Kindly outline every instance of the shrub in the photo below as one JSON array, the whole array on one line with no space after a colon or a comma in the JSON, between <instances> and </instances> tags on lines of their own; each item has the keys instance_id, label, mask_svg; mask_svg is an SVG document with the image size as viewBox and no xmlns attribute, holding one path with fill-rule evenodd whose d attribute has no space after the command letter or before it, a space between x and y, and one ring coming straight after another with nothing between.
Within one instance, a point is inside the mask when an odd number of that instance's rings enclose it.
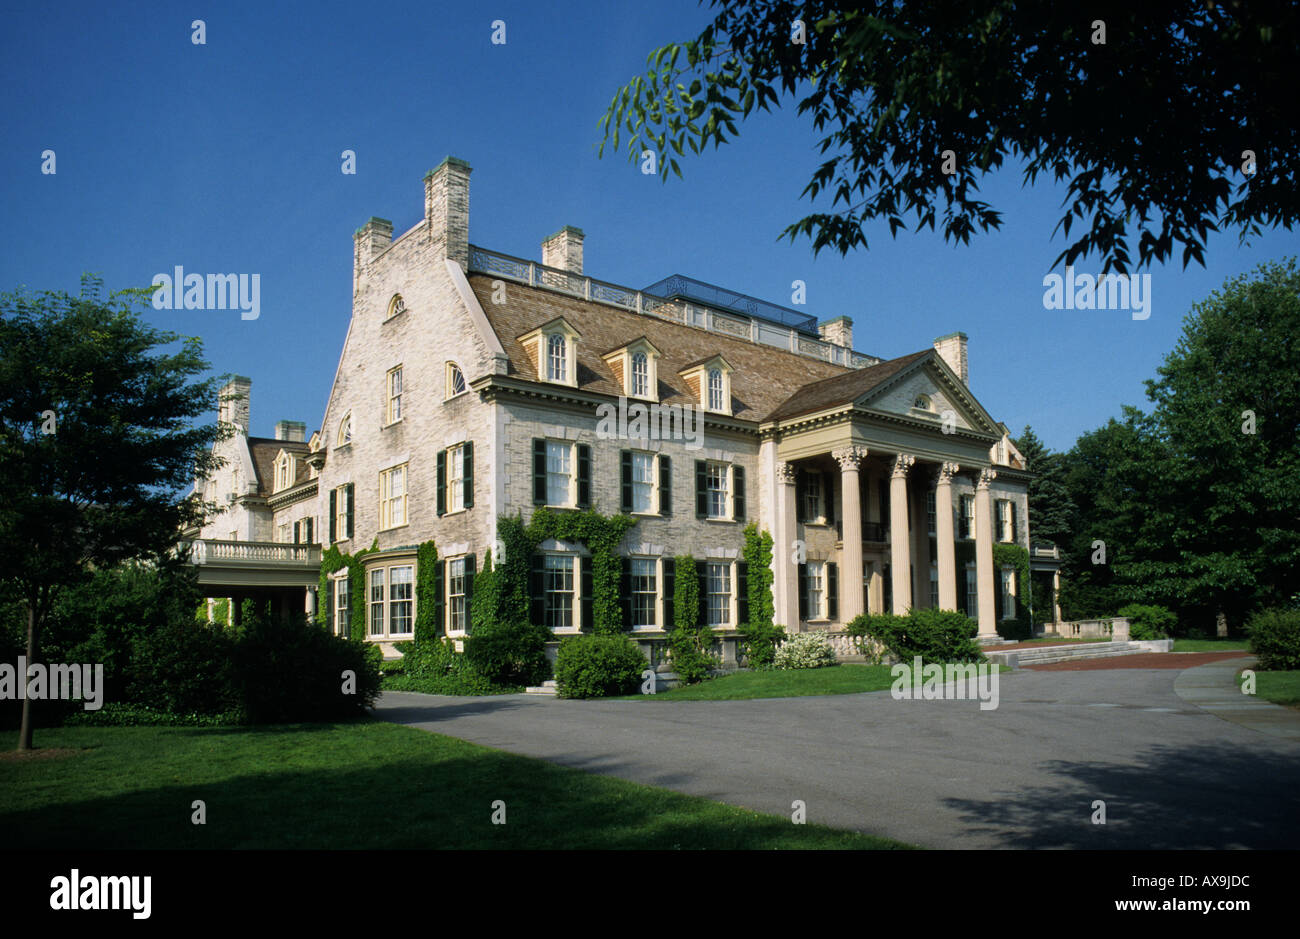
<instances>
[{"instance_id":1,"label":"shrub","mask_svg":"<svg viewBox=\"0 0 1300 939\"><path fill-rule=\"evenodd\" d=\"M568 698L588 698L631 693L635 691L648 664L638 645L627 636L584 635L565 639L559 647L555 671L560 696Z\"/></svg>"},{"instance_id":2,"label":"shrub","mask_svg":"<svg viewBox=\"0 0 1300 939\"><path fill-rule=\"evenodd\" d=\"M749 667L756 668L763 668L772 666L777 646L786 640L787 636L784 628L767 623L756 623L752 622L742 626L740 631L743 637L742 652Z\"/></svg>"},{"instance_id":3,"label":"shrub","mask_svg":"<svg viewBox=\"0 0 1300 939\"><path fill-rule=\"evenodd\" d=\"M1259 668L1266 671L1283 670L1300 670L1300 610L1268 609L1253 614L1246 625L1249 649L1259 658Z\"/></svg>"},{"instance_id":4,"label":"shrub","mask_svg":"<svg viewBox=\"0 0 1300 939\"><path fill-rule=\"evenodd\" d=\"M975 621L960 612L929 609L913 609L906 615L884 614L861 614L848 625L847 631L862 643L868 641L878 642L900 661L908 662L918 655L926 662L982 662L984 657L977 639L978 627Z\"/></svg>"},{"instance_id":5,"label":"shrub","mask_svg":"<svg viewBox=\"0 0 1300 939\"><path fill-rule=\"evenodd\" d=\"M360 716L364 709L372 706L379 693L382 653L376 645L366 645L332 635L297 615L284 622L259 615L250 619L236 644L234 661L242 702L251 723L267 723L340 720ZM344 671L355 673L353 693L344 693Z\"/></svg>"},{"instance_id":6,"label":"shrub","mask_svg":"<svg viewBox=\"0 0 1300 939\"><path fill-rule=\"evenodd\" d=\"M464 659L479 674L491 682L499 685L516 686L538 685L551 677L551 667L546 655L546 643L555 637L547 627L527 623L489 621L473 623L471 634L464 640Z\"/></svg>"},{"instance_id":7,"label":"shrub","mask_svg":"<svg viewBox=\"0 0 1300 939\"><path fill-rule=\"evenodd\" d=\"M1154 605L1130 604L1118 610L1118 616L1128 618L1130 622L1130 638L1134 640L1151 640L1168 638L1176 625L1177 619L1176 615L1163 606Z\"/></svg>"},{"instance_id":8,"label":"shrub","mask_svg":"<svg viewBox=\"0 0 1300 939\"><path fill-rule=\"evenodd\" d=\"M386 676L404 674L406 665L403 659L385 660L380 663L380 669L381 675Z\"/></svg>"},{"instance_id":9,"label":"shrub","mask_svg":"<svg viewBox=\"0 0 1300 939\"><path fill-rule=\"evenodd\" d=\"M775 667L782 669L817 668L837 664L835 652L826 636L822 632L798 633L777 647L775 651L774 660Z\"/></svg>"},{"instance_id":10,"label":"shrub","mask_svg":"<svg viewBox=\"0 0 1300 939\"><path fill-rule=\"evenodd\" d=\"M502 690L475 669L464 655L455 651L454 643L449 638L434 641L398 643L395 648L403 654L403 671L400 677L396 676L385 682L385 687L394 690L409 690L432 694L470 696L496 693Z\"/></svg>"},{"instance_id":11,"label":"shrub","mask_svg":"<svg viewBox=\"0 0 1300 939\"><path fill-rule=\"evenodd\" d=\"M126 703L160 712L209 715L229 712L240 707L240 694L234 667L236 640L232 634L220 627L192 621L173 621L157 628L139 639L134 646Z\"/></svg>"},{"instance_id":12,"label":"shrub","mask_svg":"<svg viewBox=\"0 0 1300 939\"><path fill-rule=\"evenodd\" d=\"M237 710L219 714L191 713L181 714L153 709L145 706L114 702L108 702L100 710L90 711L79 710L72 713L63 722L68 726L184 726L188 727L217 726L236 726L246 722L244 714Z\"/></svg>"}]
</instances>

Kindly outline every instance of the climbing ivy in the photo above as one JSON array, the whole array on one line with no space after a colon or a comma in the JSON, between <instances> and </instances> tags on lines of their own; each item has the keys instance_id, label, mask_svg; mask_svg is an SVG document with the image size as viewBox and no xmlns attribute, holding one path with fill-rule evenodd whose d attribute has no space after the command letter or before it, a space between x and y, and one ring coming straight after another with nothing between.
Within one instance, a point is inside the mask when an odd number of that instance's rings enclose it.
<instances>
[{"instance_id":1,"label":"climbing ivy","mask_svg":"<svg viewBox=\"0 0 1300 939\"><path fill-rule=\"evenodd\" d=\"M715 664L710 651L714 642L714 634L708 626L703 624L700 607L700 592L696 561L693 556L685 555L674 558L676 575L674 585L674 622L669 638L673 671L685 684L694 684L709 676Z\"/></svg>"},{"instance_id":2,"label":"climbing ivy","mask_svg":"<svg viewBox=\"0 0 1300 939\"><path fill-rule=\"evenodd\" d=\"M549 538L584 543L592 555L593 595L593 631L598 634L615 634L624 631L623 614L619 593L622 565L618 547L627 531L636 524L636 519L626 515L605 516L593 510L577 512L555 512L543 506L535 511L527 526L519 516L498 519L498 538L502 542L504 555L498 562L499 614L503 621L520 624L529 622L530 602L528 587L530 560L540 543Z\"/></svg>"},{"instance_id":3,"label":"climbing ivy","mask_svg":"<svg viewBox=\"0 0 1300 939\"><path fill-rule=\"evenodd\" d=\"M369 549L362 549L351 556L341 551L333 544L322 553L318 593L317 624L324 628L326 624L326 606L328 595L328 581L330 575L346 567L348 571L350 602L349 638L360 643L365 643L365 574L362 559L367 555L379 551L376 539Z\"/></svg>"},{"instance_id":4,"label":"climbing ivy","mask_svg":"<svg viewBox=\"0 0 1300 939\"><path fill-rule=\"evenodd\" d=\"M1029 551L1018 544L1004 543L994 543L993 548L993 560L995 572L1009 565L1015 569L1016 577L1015 618L1005 621L999 621L998 628L1000 634L1004 634L1004 638L1028 638L1031 633L1029 610L1023 601L1031 585L1029 570Z\"/></svg>"},{"instance_id":5,"label":"climbing ivy","mask_svg":"<svg viewBox=\"0 0 1300 939\"><path fill-rule=\"evenodd\" d=\"M775 614L772 592L773 574L772 568L773 542L771 534L765 531L760 531L756 524L749 524L744 530L745 543L743 553L748 572L748 597L749 623L759 627L772 626Z\"/></svg>"},{"instance_id":6,"label":"climbing ivy","mask_svg":"<svg viewBox=\"0 0 1300 939\"><path fill-rule=\"evenodd\" d=\"M414 627L414 643L420 643L435 641L441 639L441 631L436 620L438 598L437 575L438 554L434 540L426 540L417 547L417 566L415 590L416 598L416 617Z\"/></svg>"}]
</instances>

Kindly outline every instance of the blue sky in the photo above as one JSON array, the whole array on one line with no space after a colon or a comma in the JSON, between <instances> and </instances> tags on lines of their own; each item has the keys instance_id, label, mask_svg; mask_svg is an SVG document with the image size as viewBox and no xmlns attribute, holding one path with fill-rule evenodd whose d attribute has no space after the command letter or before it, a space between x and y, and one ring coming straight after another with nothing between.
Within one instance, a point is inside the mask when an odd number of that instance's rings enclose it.
<instances>
[{"instance_id":1,"label":"blue sky","mask_svg":"<svg viewBox=\"0 0 1300 939\"><path fill-rule=\"evenodd\" d=\"M1043 181L1026 190L1015 168L986 179L983 196L1003 213L1004 228L957 247L928 230L891 239L884 223L868 235L871 250L814 258L808 241L777 240L782 228L810 211L799 195L819 160L813 127L788 108L743 124L737 142L684 163L685 179L662 184L617 154L597 159L598 121L618 87L643 70L651 48L695 36L709 12L688 0L643 4L490 2L486 5L286 3L198 4L31 4L8 12L0 65L6 95L0 114L0 182L6 223L0 255L0 288L75 289L82 271L99 271L110 288L149 284L159 271L259 273L262 315L248 322L232 311L148 311L154 325L202 338L214 370L253 378L253 433L269 436L278 418L319 425L350 314L352 232L372 215L390 218L400 234L421 217L424 173L450 153L472 164L470 239L476 245L537 259L542 238L566 224L585 230L588 274L638 288L678 272L789 306L793 280L807 282L807 311L821 319L851 315L858 350L887 358L907 354L956 329L969 334L972 390L991 413L1018 433L1027 422L1056 450L1143 398L1143 385L1178 339L1184 314L1228 278L1298 250L1298 235L1280 229L1241 249L1234 233L1211 237L1205 269L1175 261L1152 268L1152 316L1136 322L1127 311L1044 310L1042 279L1066 243L1053 233L1065 189ZM341 174L341 152L357 152L357 175ZM207 45L192 44L190 22L205 20ZM57 174L41 175L41 153L56 151ZM491 22L505 20L507 43L491 45Z\"/></svg>"}]
</instances>

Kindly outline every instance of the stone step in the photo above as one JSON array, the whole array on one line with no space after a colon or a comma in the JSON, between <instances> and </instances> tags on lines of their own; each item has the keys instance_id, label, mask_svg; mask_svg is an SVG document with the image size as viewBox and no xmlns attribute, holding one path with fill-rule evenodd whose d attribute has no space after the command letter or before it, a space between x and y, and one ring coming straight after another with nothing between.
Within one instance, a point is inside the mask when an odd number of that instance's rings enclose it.
<instances>
[{"instance_id":1,"label":"stone step","mask_svg":"<svg viewBox=\"0 0 1300 939\"><path fill-rule=\"evenodd\" d=\"M554 696L558 695L558 687L555 680L547 680L540 686L530 686L525 689L525 693L530 694Z\"/></svg>"},{"instance_id":2,"label":"stone step","mask_svg":"<svg viewBox=\"0 0 1300 939\"><path fill-rule=\"evenodd\" d=\"M1066 646L1049 646L1036 649L1001 652L988 652L987 656L992 661L1015 667L1052 664L1086 659L1101 658L1147 653L1154 650L1144 644L1124 641L1100 643L1088 643Z\"/></svg>"}]
</instances>

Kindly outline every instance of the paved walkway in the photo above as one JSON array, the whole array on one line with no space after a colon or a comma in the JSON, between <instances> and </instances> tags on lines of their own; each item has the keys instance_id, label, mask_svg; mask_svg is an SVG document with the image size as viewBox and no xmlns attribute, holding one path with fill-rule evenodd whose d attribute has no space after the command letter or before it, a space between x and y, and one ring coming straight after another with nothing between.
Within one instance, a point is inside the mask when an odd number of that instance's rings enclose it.
<instances>
[{"instance_id":1,"label":"paved walkway","mask_svg":"<svg viewBox=\"0 0 1300 939\"><path fill-rule=\"evenodd\" d=\"M1254 666L1257 660L1253 657L1239 657L1229 661L1203 665L1183 671L1175 681L1175 692L1183 699L1223 719L1269 735L1292 741L1300 741L1300 710L1281 706L1242 692L1236 676L1240 669Z\"/></svg>"},{"instance_id":2,"label":"paved walkway","mask_svg":"<svg viewBox=\"0 0 1300 939\"><path fill-rule=\"evenodd\" d=\"M935 848L1295 848L1300 846L1300 743L1229 721L1175 693L1176 671L1141 669L1078 672L1068 675L1025 670L1000 675L998 709L981 711L977 700L897 701L888 692L751 701L574 701L529 695L459 698L388 692L377 709L383 719L562 764L788 817L793 799L806 802L809 821L869 832ZM1106 802L1107 824L1091 824L1095 800Z\"/></svg>"},{"instance_id":3,"label":"paved walkway","mask_svg":"<svg viewBox=\"0 0 1300 939\"><path fill-rule=\"evenodd\" d=\"M1207 663L1239 659L1248 653L1238 650L1223 652L1190 652L1138 653L1037 665L1024 665L1023 668L1046 671L1077 671L1107 669L1186 669Z\"/></svg>"}]
</instances>

